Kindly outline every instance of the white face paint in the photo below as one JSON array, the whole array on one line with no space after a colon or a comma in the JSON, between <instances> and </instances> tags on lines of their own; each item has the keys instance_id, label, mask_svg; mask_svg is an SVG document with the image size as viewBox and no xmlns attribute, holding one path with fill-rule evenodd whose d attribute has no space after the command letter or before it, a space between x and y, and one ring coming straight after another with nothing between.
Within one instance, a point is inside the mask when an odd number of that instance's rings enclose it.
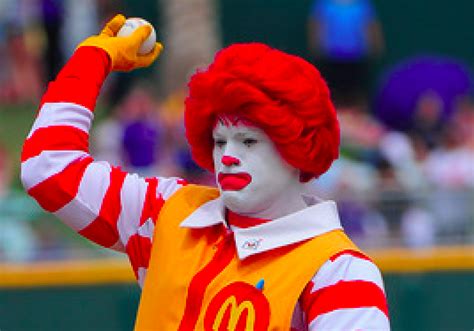
<instances>
[{"instance_id":1,"label":"white face paint","mask_svg":"<svg viewBox=\"0 0 474 331\"><path fill-rule=\"evenodd\" d=\"M236 213L247 216L270 219L281 217L306 207L302 197L304 186L299 180L299 171L288 164L280 155L271 139L262 130L241 121L219 120L213 131L214 144L213 157L217 183L226 207Z\"/></svg>"}]
</instances>

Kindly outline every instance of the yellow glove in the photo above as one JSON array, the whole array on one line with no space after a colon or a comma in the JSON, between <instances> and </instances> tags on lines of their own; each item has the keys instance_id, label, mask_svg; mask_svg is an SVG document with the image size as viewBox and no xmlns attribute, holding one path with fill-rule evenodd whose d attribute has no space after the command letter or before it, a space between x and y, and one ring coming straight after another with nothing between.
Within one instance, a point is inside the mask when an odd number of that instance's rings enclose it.
<instances>
[{"instance_id":1,"label":"yellow glove","mask_svg":"<svg viewBox=\"0 0 474 331\"><path fill-rule=\"evenodd\" d=\"M143 25L136 29L131 35L124 37L117 37L116 35L127 19L123 15L119 14L109 21L99 35L92 36L83 41L78 47L87 46L92 46L100 48L107 52L111 60L111 69L114 71L129 71L137 68L146 67L152 64L161 52L163 48L162 43L156 43L155 47L150 53L142 55L137 53L143 41L147 39L152 29L150 25Z\"/></svg>"}]
</instances>

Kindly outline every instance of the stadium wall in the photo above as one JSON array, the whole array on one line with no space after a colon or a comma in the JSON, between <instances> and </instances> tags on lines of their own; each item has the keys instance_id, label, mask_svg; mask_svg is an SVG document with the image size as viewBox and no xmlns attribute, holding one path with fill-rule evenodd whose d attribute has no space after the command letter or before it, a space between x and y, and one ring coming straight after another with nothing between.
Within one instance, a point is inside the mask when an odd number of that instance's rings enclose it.
<instances>
[{"instance_id":1,"label":"stadium wall","mask_svg":"<svg viewBox=\"0 0 474 331\"><path fill-rule=\"evenodd\" d=\"M140 292L126 260L100 260L96 261L56 262L29 264L0 264L0 331L32 330L48 331L53 330L85 330L118 331L132 330ZM474 323L474 315L472 309L474 302L474 246L439 248L415 252L402 249L383 250L369 253L383 272L388 298L393 330L409 331L413 330L450 331L472 330Z\"/></svg>"}]
</instances>

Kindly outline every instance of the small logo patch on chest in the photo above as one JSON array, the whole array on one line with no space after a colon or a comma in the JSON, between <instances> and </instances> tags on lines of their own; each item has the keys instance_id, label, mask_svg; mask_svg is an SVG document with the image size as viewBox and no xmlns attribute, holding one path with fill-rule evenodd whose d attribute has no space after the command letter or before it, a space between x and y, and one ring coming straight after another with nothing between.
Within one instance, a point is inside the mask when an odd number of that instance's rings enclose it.
<instances>
[{"instance_id":1,"label":"small logo patch on chest","mask_svg":"<svg viewBox=\"0 0 474 331\"><path fill-rule=\"evenodd\" d=\"M260 245L263 240L262 238L258 239L251 239L247 240L242 244L242 248L244 249L251 250L256 250L258 249Z\"/></svg>"}]
</instances>

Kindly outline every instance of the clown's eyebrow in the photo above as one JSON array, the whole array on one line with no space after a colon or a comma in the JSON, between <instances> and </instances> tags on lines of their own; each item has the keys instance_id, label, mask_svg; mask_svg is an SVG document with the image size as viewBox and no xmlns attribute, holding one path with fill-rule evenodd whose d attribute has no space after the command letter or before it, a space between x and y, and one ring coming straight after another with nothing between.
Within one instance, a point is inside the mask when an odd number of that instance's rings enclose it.
<instances>
[{"instance_id":1,"label":"clown's eyebrow","mask_svg":"<svg viewBox=\"0 0 474 331\"><path fill-rule=\"evenodd\" d=\"M255 138L259 135L258 134L254 132L239 132L235 134L235 137L240 138L250 137Z\"/></svg>"},{"instance_id":2,"label":"clown's eyebrow","mask_svg":"<svg viewBox=\"0 0 474 331\"><path fill-rule=\"evenodd\" d=\"M213 139L222 138L223 138L223 134L214 131L212 134Z\"/></svg>"},{"instance_id":3,"label":"clown's eyebrow","mask_svg":"<svg viewBox=\"0 0 474 331\"><path fill-rule=\"evenodd\" d=\"M238 139L251 137L255 139L259 137L259 134L255 132L245 131L243 132L239 132L235 133L234 137ZM213 132L213 135L212 135L214 139L218 139L220 138L224 139L226 137L224 137L225 135L220 133L217 131L218 132Z\"/></svg>"}]
</instances>

